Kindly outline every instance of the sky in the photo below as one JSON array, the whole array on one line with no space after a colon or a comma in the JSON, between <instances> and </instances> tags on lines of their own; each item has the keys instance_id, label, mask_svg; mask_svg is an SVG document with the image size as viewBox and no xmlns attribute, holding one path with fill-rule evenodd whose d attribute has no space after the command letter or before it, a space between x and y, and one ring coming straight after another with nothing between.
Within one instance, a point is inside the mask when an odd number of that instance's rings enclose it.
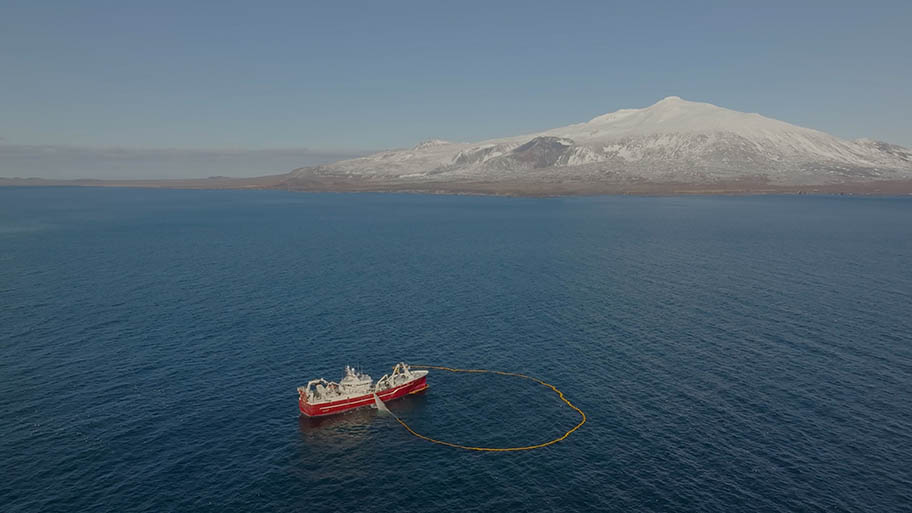
<instances>
[{"instance_id":1,"label":"sky","mask_svg":"<svg viewBox=\"0 0 912 513\"><path fill-rule=\"evenodd\" d=\"M534 132L587 120L616 109L645 107L669 95L763 115L848 138L869 137L912 148L912 2L764 2L761 8L729 2L433 2L343 2L248 2L0 1L0 176L154 177L264 174L387 148L408 147L428 138L469 141ZM232 165L205 157L229 153ZM83 160L68 166L67 152L78 153ZM113 148L121 162L107 166Z\"/></svg>"}]
</instances>

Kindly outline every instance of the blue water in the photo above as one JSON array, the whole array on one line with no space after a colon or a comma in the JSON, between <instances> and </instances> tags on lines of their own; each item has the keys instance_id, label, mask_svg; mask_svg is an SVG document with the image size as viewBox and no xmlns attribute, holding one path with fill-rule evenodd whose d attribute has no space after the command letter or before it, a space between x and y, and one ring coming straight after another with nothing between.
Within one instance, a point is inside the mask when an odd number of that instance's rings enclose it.
<instances>
[{"instance_id":1,"label":"blue water","mask_svg":"<svg viewBox=\"0 0 912 513\"><path fill-rule=\"evenodd\" d=\"M0 188L0 510L7 512L70 511L625 511L909 511L912 495L912 199L819 197L740 197L519 199L404 195L305 194L267 191L183 191L108 189ZM537 451L502 454L466 452L423 442L372 409L315 422L298 418L295 387L316 376L337 379L348 362L378 378L398 361L526 372L555 384L589 416L589 422L563 442ZM431 371L429 391L388 406L420 432L451 441L479 445L514 445L540 442L561 434L579 420L553 393L531 382L490 375L452 375Z\"/></svg>"}]
</instances>

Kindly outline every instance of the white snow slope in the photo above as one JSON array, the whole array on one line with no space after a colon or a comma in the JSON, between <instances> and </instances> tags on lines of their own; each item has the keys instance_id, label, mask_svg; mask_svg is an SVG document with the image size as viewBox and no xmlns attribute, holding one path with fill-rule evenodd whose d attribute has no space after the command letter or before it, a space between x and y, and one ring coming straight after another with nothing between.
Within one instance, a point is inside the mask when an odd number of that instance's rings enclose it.
<instances>
[{"instance_id":1,"label":"white snow slope","mask_svg":"<svg viewBox=\"0 0 912 513\"><path fill-rule=\"evenodd\" d=\"M754 114L742 113L706 103L692 102L673 96L641 109L624 109L597 117L587 122L554 129L539 133L472 143L454 143L438 140L426 141L411 149L387 151L361 158L295 170L291 176L345 177L387 181L419 181L510 180L548 181L558 179L589 180L636 180L680 182L709 182L749 177L780 184L815 184L912 178L912 151L895 145L863 139L852 141Z\"/></svg>"}]
</instances>

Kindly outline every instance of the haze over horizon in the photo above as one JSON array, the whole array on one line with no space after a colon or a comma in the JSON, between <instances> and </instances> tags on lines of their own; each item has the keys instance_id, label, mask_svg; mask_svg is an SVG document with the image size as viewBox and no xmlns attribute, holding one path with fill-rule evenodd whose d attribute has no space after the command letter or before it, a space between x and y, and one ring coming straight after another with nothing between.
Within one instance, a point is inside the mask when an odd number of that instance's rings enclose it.
<instances>
[{"instance_id":1,"label":"haze over horizon","mask_svg":"<svg viewBox=\"0 0 912 513\"><path fill-rule=\"evenodd\" d=\"M189 6L172 2L140 7L106 2L32 4L22 2L5 5L0 26L0 65L5 79L0 104L0 176L39 176L55 178L166 178L217 175L242 176L275 173L363 154L372 149L409 147L428 138L471 141L529 133L581 122L618 109L644 107L671 95L762 115L850 139L868 137L912 148L912 100L907 90L912 74L907 66L912 6L895 1L862 8L850 3L750 9L710 3L694 7L668 3L620 7L580 1L559 10L545 4L509 3L438 6L414 2L333 6L278 2L259 8L203 2Z\"/></svg>"}]
</instances>

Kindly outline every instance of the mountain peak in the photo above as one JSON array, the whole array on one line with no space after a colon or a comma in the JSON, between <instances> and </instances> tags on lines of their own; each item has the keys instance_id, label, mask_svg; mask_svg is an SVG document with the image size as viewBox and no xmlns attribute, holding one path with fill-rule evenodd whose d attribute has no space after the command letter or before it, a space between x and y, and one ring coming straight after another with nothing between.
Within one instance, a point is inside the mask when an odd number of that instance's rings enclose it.
<instances>
[{"instance_id":1,"label":"mountain peak","mask_svg":"<svg viewBox=\"0 0 912 513\"><path fill-rule=\"evenodd\" d=\"M604 129L609 125L616 126L625 130L635 126L642 128L651 127L661 130L672 129L674 124L693 128L692 120L699 117L699 121L705 121L707 117L715 117L735 114L744 115L709 103L689 101L677 96L668 96L649 106L636 109L623 109L596 117L589 121L588 125L598 125Z\"/></svg>"},{"instance_id":2,"label":"mountain peak","mask_svg":"<svg viewBox=\"0 0 912 513\"><path fill-rule=\"evenodd\" d=\"M669 96L662 99L650 106L642 109L637 109L635 110L646 111L672 109L686 109L690 110L701 109L728 110L710 103L700 102L685 100L678 96Z\"/></svg>"},{"instance_id":3,"label":"mountain peak","mask_svg":"<svg viewBox=\"0 0 912 513\"><path fill-rule=\"evenodd\" d=\"M448 143L438 140L426 141L413 149L384 153L320 167L321 176L333 174L349 177L354 175L379 176L412 180L440 180L450 176L453 180L526 180L529 173L538 173L536 180L598 181L605 177L615 177L620 180L708 181L748 177L793 184L826 183L841 180L903 179L912 178L912 150L876 142L854 142L759 115L741 112L704 102L687 101L677 96L668 96L647 107L618 110L584 122L535 133L471 143Z\"/></svg>"}]
</instances>

